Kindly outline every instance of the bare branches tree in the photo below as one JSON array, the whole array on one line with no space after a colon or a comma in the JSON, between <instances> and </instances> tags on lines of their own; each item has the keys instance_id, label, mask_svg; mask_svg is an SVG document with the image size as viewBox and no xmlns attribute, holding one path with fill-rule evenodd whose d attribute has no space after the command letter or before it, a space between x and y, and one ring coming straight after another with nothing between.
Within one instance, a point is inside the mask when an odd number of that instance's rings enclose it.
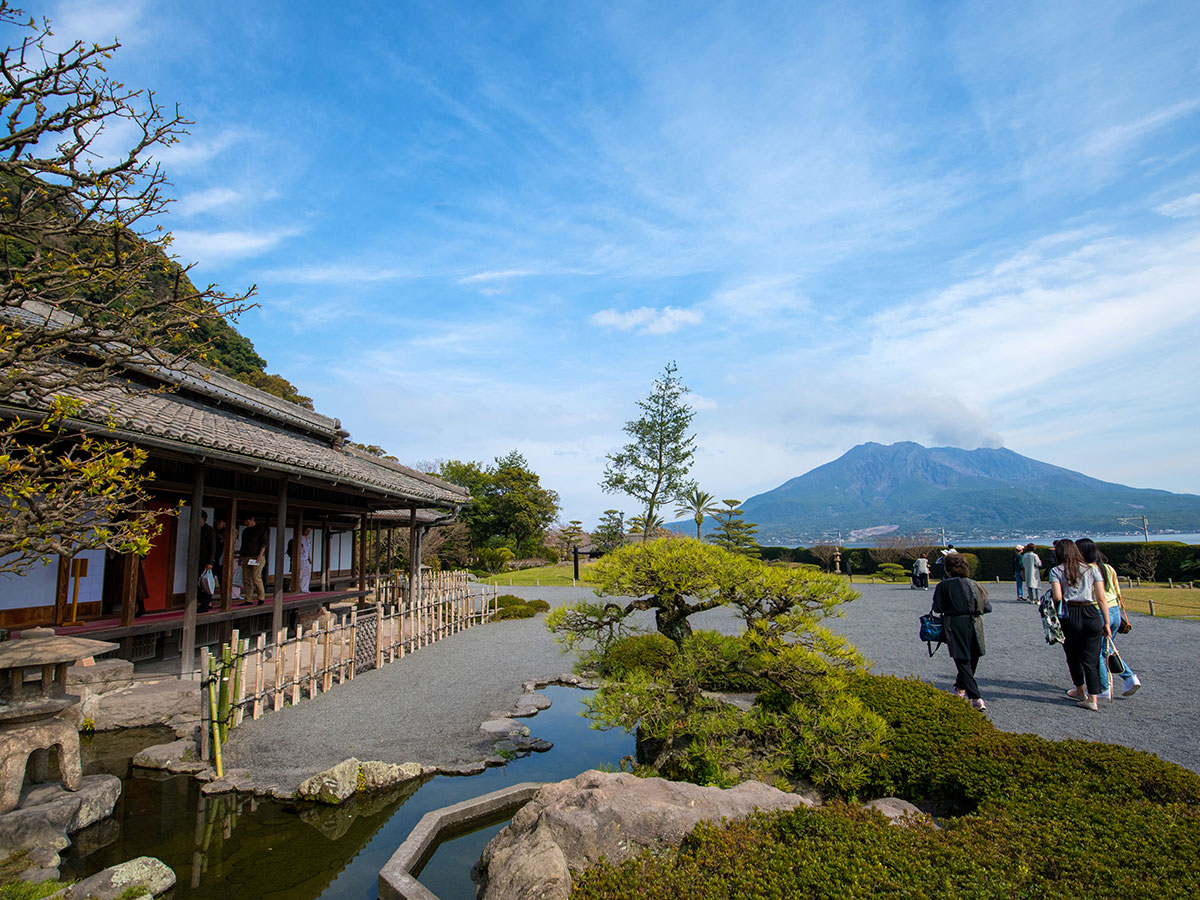
<instances>
[{"instance_id":1,"label":"bare branches tree","mask_svg":"<svg viewBox=\"0 0 1200 900\"><path fill-rule=\"evenodd\" d=\"M211 285L198 290L169 255L170 235L153 221L168 204L165 176L153 153L176 142L189 123L175 110L166 109L148 92L130 90L105 74L104 65L119 46L76 43L60 53L49 48L50 23L38 23L0 0L0 24L25 30L21 40L3 49L0 65L0 241L0 539L0 571L23 571L34 562L96 546L145 553L159 526L145 506L144 452L80 433L84 422L105 427L118 387L116 377L131 366L176 368L187 358L202 357L210 330L225 316L241 311L250 295L226 296ZM104 136L132 132L127 148L115 153Z\"/></svg>"},{"instance_id":2,"label":"bare branches tree","mask_svg":"<svg viewBox=\"0 0 1200 900\"><path fill-rule=\"evenodd\" d=\"M826 543L820 543L807 548L809 553L816 557L825 570L831 570L834 559L839 553L841 548L834 544Z\"/></svg>"},{"instance_id":3,"label":"bare branches tree","mask_svg":"<svg viewBox=\"0 0 1200 900\"><path fill-rule=\"evenodd\" d=\"M896 564L911 565L918 557L936 558L939 548L925 535L909 535L883 535L876 538L876 546L868 549L870 555L879 565L890 563Z\"/></svg>"}]
</instances>

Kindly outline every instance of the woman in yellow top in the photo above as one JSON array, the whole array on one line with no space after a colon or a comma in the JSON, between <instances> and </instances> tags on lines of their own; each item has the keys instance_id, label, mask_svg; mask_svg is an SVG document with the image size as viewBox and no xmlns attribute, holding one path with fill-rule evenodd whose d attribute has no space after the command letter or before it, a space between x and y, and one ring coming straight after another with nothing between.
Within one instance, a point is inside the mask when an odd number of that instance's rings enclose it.
<instances>
[{"instance_id":1,"label":"woman in yellow top","mask_svg":"<svg viewBox=\"0 0 1200 900\"><path fill-rule=\"evenodd\" d=\"M1121 615L1121 602L1119 582L1116 573L1094 541L1085 538L1076 542L1085 561L1096 567L1102 576L1108 606L1109 622L1112 631L1116 631L1120 625ZM1141 687L1141 681L1121 656L1124 670L1110 674L1107 664L1106 642L1102 642L1100 669L1102 691L1100 695L1110 700L1115 692L1115 686L1111 683L1114 676L1123 678L1122 697L1132 696Z\"/></svg>"}]
</instances>

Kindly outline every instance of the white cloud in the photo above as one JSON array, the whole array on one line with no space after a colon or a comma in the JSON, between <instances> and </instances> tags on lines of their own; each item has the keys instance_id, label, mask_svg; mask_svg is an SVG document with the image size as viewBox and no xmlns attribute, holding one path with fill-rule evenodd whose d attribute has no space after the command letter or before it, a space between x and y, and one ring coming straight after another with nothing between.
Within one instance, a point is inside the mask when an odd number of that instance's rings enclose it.
<instances>
[{"instance_id":1,"label":"white cloud","mask_svg":"<svg viewBox=\"0 0 1200 900\"><path fill-rule=\"evenodd\" d=\"M1200 191L1164 204L1155 207L1155 211L1161 215L1172 218L1185 218L1200 215Z\"/></svg>"},{"instance_id":2,"label":"white cloud","mask_svg":"<svg viewBox=\"0 0 1200 900\"><path fill-rule=\"evenodd\" d=\"M370 262L350 262L316 266L302 266L270 269L259 274L261 279L282 283L303 284L319 284L330 283L334 284L379 282L405 279L417 277L418 273L405 269L388 266Z\"/></svg>"},{"instance_id":3,"label":"white cloud","mask_svg":"<svg viewBox=\"0 0 1200 900\"><path fill-rule=\"evenodd\" d=\"M239 129L228 129L207 139L199 139L192 135L183 135L178 142L155 152L154 157L161 161L168 172L192 169L203 165L236 144L248 138L249 133Z\"/></svg>"},{"instance_id":4,"label":"white cloud","mask_svg":"<svg viewBox=\"0 0 1200 900\"><path fill-rule=\"evenodd\" d=\"M537 274L534 270L524 269L510 269L506 270L484 271L458 279L457 283L462 285L493 282L531 276Z\"/></svg>"},{"instance_id":5,"label":"white cloud","mask_svg":"<svg viewBox=\"0 0 1200 900\"><path fill-rule=\"evenodd\" d=\"M242 193L227 187L215 187L208 189L194 192L180 197L174 206L174 210L178 215L186 217L205 212L235 203L242 198Z\"/></svg>"},{"instance_id":6,"label":"white cloud","mask_svg":"<svg viewBox=\"0 0 1200 900\"><path fill-rule=\"evenodd\" d=\"M704 315L701 311L668 306L661 309L650 307L642 307L625 311L610 309L598 311L589 318L593 325L623 331L636 331L643 334L662 335L674 333L686 327L699 324L703 321Z\"/></svg>"},{"instance_id":7,"label":"white cloud","mask_svg":"<svg viewBox=\"0 0 1200 900\"><path fill-rule=\"evenodd\" d=\"M1150 132L1163 127L1197 109L1200 105L1200 99L1191 99L1179 102L1134 120L1107 127L1090 138L1085 147L1085 152L1095 155L1102 155L1123 149L1126 145Z\"/></svg>"},{"instance_id":8,"label":"white cloud","mask_svg":"<svg viewBox=\"0 0 1200 900\"><path fill-rule=\"evenodd\" d=\"M185 261L199 261L203 263L256 256L277 246L288 238L298 233L297 229L277 229L270 231L219 231L177 230L173 231L172 253Z\"/></svg>"}]
</instances>

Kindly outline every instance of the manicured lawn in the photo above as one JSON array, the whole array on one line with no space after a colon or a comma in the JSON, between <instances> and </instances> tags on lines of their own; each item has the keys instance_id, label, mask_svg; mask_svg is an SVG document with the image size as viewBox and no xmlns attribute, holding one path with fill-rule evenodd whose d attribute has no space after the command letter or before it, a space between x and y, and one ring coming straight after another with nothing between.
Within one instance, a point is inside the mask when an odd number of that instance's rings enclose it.
<instances>
[{"instance_id":1,"label":"manicured lawn","mask_svg":"<svg viewBox=\"0 0 1200 900\"><path fill-rule=\"evenodd\" d=\"M1162 587L1144 587L1122 588L1122 594L1128 611L1135 613L1149 613L1149 602L1153 599L1156 615L1163 616L1200 617L1200 590Z\"/></svg>"},{"instance_id":2,"label":"manicured lawn","mask_svg":"<svg viewBox=\"0 0 1200 900\"><path fill-rule=\"evenodd\" d=\"M484 583L503 586L572 586L574 569L571 563L525 569L504 573L487 579ZM580 583L585 583L587 579L587 571L591 564L580 564Z\"/></svg>"}]
</instances>

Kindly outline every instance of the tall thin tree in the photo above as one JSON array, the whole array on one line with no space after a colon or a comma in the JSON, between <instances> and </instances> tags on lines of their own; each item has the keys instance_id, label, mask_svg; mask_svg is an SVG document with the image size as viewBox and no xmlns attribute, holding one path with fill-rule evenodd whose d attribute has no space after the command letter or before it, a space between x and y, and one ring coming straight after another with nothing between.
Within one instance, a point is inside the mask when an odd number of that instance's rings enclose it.
<instances>
[{"instance_id":1,"label":"tall thin tree","mask_svg":"<svg viewBox=\"0 0 1200 900\"><path fill-rule=\"evenodd\" d=\"M675 497L693 485L687 478L695 452L695 435L689 433L695 412L683 399L688 389L678 377L676 363L665 365L662 377L656 379L649 396L637 403L642 416L625 424L624 430L632 440L617 453L608 455L608 462L600 486L608 493L624 493L644 504L643 533L647 539L657 510L668 498Z\"/></svg>"}]
</instances>

